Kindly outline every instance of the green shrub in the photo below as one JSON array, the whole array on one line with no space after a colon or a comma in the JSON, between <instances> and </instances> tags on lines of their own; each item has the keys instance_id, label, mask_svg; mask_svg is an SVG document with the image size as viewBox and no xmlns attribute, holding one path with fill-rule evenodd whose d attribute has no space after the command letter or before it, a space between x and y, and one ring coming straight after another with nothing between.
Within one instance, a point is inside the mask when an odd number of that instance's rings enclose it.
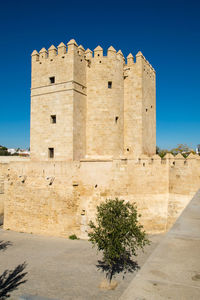
<instances>
[{"instance_id":1,"label":"green shrub","mask_svg":"<svg viewBox=\"0 0 200 300\"><path fill-rule=\"evenodd\" d=\"M73 234L69 236L69 239L74 240L78 240L79 238L74 234Z\"/></svg>"}]
</instances>

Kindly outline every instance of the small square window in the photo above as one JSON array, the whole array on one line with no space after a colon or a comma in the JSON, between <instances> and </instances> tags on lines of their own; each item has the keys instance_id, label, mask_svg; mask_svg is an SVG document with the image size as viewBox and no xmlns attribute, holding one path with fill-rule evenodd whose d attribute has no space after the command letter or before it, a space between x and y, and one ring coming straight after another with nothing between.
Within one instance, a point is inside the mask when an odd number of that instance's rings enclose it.
<instances>
[{"instance_id":1,"label":"small square window","mask_svg":"<svg viewBox=\"0 0 200 300\"><path fill-rule=\"evenodd\" d=\"M110 88L111 90L112 86L112 82L110 81L108 81L108 88Z\"/></svg>"},{"instance_id":2,"label":"small square window","mask_svg":"<svg viewBox=\"0 0 200 300\"><path fill-rule=\"evenodd\" d=\"M55 76L51 77L49 77L50 84L56 83L55 82Z\"/></svg>"},{"instance_id":3,"label":"small square window","mask_svg":"<svg viewBox=\"0 0 200 300\"><path fill-rule=\"evenodd\" d=\"M49 158L54 158L54 148L48 148L48 153L49 151L48 155L49 153Z\"/></svg>"},{"instance_id":4,"label":"small square window","mask_svg":"<svg viewBox=\"0 0 200 300\"><path fill-rule=\"evenodd\" d=\"M54 124L56 123L56 115L51 115L50 120L51 123Z\"/></svg>"}]
</instances>

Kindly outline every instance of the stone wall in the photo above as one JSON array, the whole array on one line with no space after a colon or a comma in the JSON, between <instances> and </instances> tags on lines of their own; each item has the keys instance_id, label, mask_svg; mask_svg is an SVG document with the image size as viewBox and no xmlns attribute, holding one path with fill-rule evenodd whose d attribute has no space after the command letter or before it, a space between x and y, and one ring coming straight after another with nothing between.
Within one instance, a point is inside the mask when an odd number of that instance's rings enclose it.
<instances>
[{"instance_id":1,"label":"stone wall","mask_svg":"<svg viewBox=\"0 0 200 300\"><path fill-rule=\"evenodd\" d=\"M4 201L5 197L4 192L4 184L5 180L9 167L9 163L12 162L28 162L30 159L26 157L14 156L0 156L0 224L1 226L3 222L4 210Z\"/></svg>"},{"instance_id":2,"label":"stone wall","mask_svg":"<svg viewBox=\"0 0 200 300\"><path fill-rule=\"evenodd\" d=\"M1 171L0 172L0 226L3 222L4 208L4 177Z\"/></svg>"},{"instance_id":3,"label":"stone wall","mask_svg":"<svg viewBox=\"0 0 200 300\"><path fill-rule=\"evenodd\" d=\"M13 156L0 156L0 164L8 163L18 161L23 162L30 161L30 158L29 157Z\"/></svg>"},{"instance_id":4,"label":"stone wall","mask_svg":"<svg viewBox=\"0 0 200 300\"><path fill-rule=\"evenodd\" d=\"M119 158L124 155L130 159L143 153L150 155L155 154L156 141L155 136L156 132L155 107L155 71L140 51L137 55L135 64L131 53L127 58L127 65L120 49L117 53L112 46L108 48L107 55L104 55L103 50L100 46L96 47L93 53L90 49L85 50L82 45L78 46L74 39L66 44L61 43L57 48L52 45L48 50L42 48L39 53L35 49L32 54L31 95L31 144L30 148L32 161L71 161L86 158ZM49 154L51 148L54 153L53 158Z\"/></svg>"},{"instance_id":5,"label":"stone wall","mask_svg":"<svg viewBox=\"0 0 200 300\"><path fill-rule=\"evenodd\" d=\"M171 226L193 195L200 187L200 159L196 156L191 156L186 160L182 157L168 157L162 161L158 156L149 157L142 155L139 159L125 160L127 159L113 160L83 160L79 162L26 162L28 163L14 162L10 163L6 171L6 179L4 183L5 211L4 228L24 232L29 232L46 235L65 236L75 233L79 236L85 238L87 235L86 231L88 221L95 218L96 210L96 206L107 198L113 198L118 197L128 201L137 203L138 209L142 216L141 221L147 231L153 233L164 231Z\"/></svg>"},{"instance_id":6,"label":"stone wall","mask_svg":"<svg viewBox=\"0 0 200 300\"><path fill-rule=\"evenodd\" d=\"M85 129L86 107L86 72L85 67L86 63L81 54L76 42L73 40L68 43L68 51L66 51L66 47L62 42L57 49L52 45L47 51L44 47L38 54L35 50L32 55L32 66L31 105L31 160L42 160L46 161L53 159L49 157L49 148L54 148L54 160L61 161L79 159L85 155ZM51 116L55 116L55 122L53 122ZM52 84L50 78L55 78Z\"/></svg>"},{"instance_id":7,"label":"stone wall","mask_svg":"<svg viewBox=\"0 0 200 300\"><path fill-rule=\"evenodd\" d=\"M186 160L179 153L175 158L171 155L167 155L169 156L168 162L169 166L169 191L168 214L168 221L167 228L170 228L186 206L200 187L200 156L196 155L190 154Z\"/></svg>"},{"instance_id":8,"label":"stone wall","mask_svg":"<svg viewBox=\"0 0 200 300\"><path fill-rule=\"evenodd\" d=\"M103 156L118 157L123 154L123 147L124 139L123 141L124 121L124 110L123 106L124 100L124 80L123 71L124 61L121 55L118 55L113 47L110 47L107 52L107 56L103 56L103 50L99 45L94 51L94 57L90 57L90 67L87 68L87 108L86 131L86 151L87 157Z\"/></svg>"}]
</instances>

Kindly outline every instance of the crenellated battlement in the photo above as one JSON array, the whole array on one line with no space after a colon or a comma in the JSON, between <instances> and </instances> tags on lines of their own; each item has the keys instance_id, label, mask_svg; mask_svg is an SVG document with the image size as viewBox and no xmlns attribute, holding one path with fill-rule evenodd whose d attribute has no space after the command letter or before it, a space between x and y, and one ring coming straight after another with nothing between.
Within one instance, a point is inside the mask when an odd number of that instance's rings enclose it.
<instances>
[{"instance_id":1,"label":"crenellated battlement","mask_svg":"<svg viewBox=\"0 0 200 300\"><path fill-rule=\"evenodd\" d=\"M156 154L152 156L148 156L144 154L141 155L137 158L132 159L135 160L139 164L143 164L143 166L152 165L150 164L156 163L163 164L167 164L172 167L188 166L188 165L196 163L200 166L200 157L198 154L194 154L190 153L191 154L187 157L186 158L180 153L175 156L170 153L168 153L162 158L162 160L160 156Z\"/></svg>"},{"instance_id":2,"label":"crenellated battlement","mask_svg":"<svg viewBox=\"0 0 200 300\"><path fill-rule=\"evenodd\" d=\"M142 53L140 50L136 55L136 63L143 62L144 70L145 72L145 68L146 68L154 72L155 74L155 70L149 62Z\"/></svg>"},{"instance_id":3,"label":"crenellated battlement","mask_svg":"<svg viewBox=\"0 0 200 300\"><path fill-rule=\"evenodd\" d=\"M43 61L46 59L51 59L57 57L55 56L60 56L67 55L74 52L81 56L86 60L94 58L98 59L103 57L104 58L108 57L110 59L117 59L123 61L123 62L125 66L131 66L133 65L142 59L145 64L153 71L155 71L151 65L146 59L141 52L141 51L138 52L136 56L136 60L134 63L134 58L132 54L131 53L127 56L126 60L121 50L117 50L112 46L110 46L107 50L106 56L105 54L104 56L104 51L102 47L99 45L92 51L88 48L86 51L82 45L78 45L74 39L72 39L65 45L62 41L57 47L57 48L53 45L51 45L46 51L46 48L42 48L39 52L36 50L33 51L31 57L32 55L32 61L34 62Z\"/></svg>"},{"instance_id":4,"label":"crenellated battlement","mask_svg":"<svg viewBox=\"0 0 200 300\"><path fill-rule=\"evenodd\" d=\"M33 51L31 57L32 55L32 62L36 62L40 61L41 62L45 60L46 59L50 59L61 56L64 56L76 50L78 54L80 51L80 53L85 51L83 47L80 44L79 48L78 46L75 41L76 40L70 40L66 46L62 41L57 47L57 48L53 45L50 46L47 52L46 48L42 48L39 52L36 50Z\"/></svg>"},{"instance_id":5,"label":"crenellated battlement","mask_svg":"<svg viewBox=\"0 0 200 300\"><path fill-rule=\"evenodd\" d=\"M112 45L107 49L106 56L103 49L99 44L92 52L88 47L87 51L82 45L78 45L74 39L72 39L65 45L62 41L56 48L53 44L46 51L46 48L42 48L39 53L35 50L33 51L32 56L32 64L36 63L41 65L45 63L54 62L60 64L60 60L67 59L66 63L68 64L68 60L71 61L70 56L76 56L81 58L76 61L77 66L84 61L86 62L84 68L89 68L93 65L102 65L114 63L118 64L123 65L124 69L124 78L126 78L131 70L135 70L136 67L143 74L148 78L155 80L155 71L152 66L144 56L140 50L136 55L135 60L131 52L125 60L125 58L121 50L117 51Z\"/></svg>"}]
</instances>

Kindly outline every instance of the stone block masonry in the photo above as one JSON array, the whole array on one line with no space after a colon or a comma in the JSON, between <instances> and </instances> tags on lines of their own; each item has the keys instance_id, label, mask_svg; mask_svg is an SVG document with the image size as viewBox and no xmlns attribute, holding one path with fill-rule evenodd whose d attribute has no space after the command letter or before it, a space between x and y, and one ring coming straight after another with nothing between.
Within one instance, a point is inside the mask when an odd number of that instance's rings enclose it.
<instances>
[{"instance_id":1,"label":"stone block masonry","mask_svg":"<svg viewBox=\"0 0 200 300\"><path fill-rule=\"evenodd\" d=\"M164 232L171 226L200 186L200 160L198 156L190 157L186 160L183 158L167 158L161 161L160 157L156 156L150 157L143 155L137 159L127 160L122 159L118 160L83 160L79 162L30 162L24 163L18 162L14 162L10 164L5 183L5 215L4 228L24 232L67 237L72 233L76 233L80 238L87 238L87 225L88 221L94 219L96 214L96 206L107 198L113 198L118 197L128 201L137 203L138 209L142 216L141 221L147 231L153 233Z\"/></svg>"},{"instance_id":2,"label":"stone block masonry","mask_svg":"<svg viewBox=\"0 0 200 300\"><path fill-rule=\"evenodd\" d=\"M106 57L103 53L103 49L99 46L95 48L93 53L90 49L85 50L82 45L78 46L74 39L66 44L62 43L56 49L53 45L47 50L43 47L38 54L35 49L32 54L31 115L31 159L35 161L69 161L87 158L117 158L125 156L130 158L143 153L150 155L155 154L156 143L155 92L155 71L140 51L136 56L136 63L130 53L126 62L121 50L117 52L112 46L108 48Z\"/></svg>"},{"instance_id":3,"label":"stone block masonry","mask_svg":"<svg viewBox=\"0 0 200 300\"><path fill-rule=\"evenodd\" d=\"M90 220L95 218L97 205L109 198L118 198L137 203L138 209L142 216L141 221L147 231L152 233L165 231L171 226L200 186L200 157L196 155L191 155L185 160L181 155L174 157L167 154L163 160L155 154L156 146L156 116L155 71L139 50L134 61L133 55L129 54L126 61L121 51L116 51L112 46L108 48L106 56L100 46L96 47L93 52L89 49L86 50L71 39L67 44L61 43L57 48L52 45L48 50L42 48L39 53L35 49L32 54L31 97L31 160L27 161L0 162L0 215L4 214L4 228L24 232L67 237L74 233L83 238L87 238L87 225Z\"/></svg>"}]
</instances>

